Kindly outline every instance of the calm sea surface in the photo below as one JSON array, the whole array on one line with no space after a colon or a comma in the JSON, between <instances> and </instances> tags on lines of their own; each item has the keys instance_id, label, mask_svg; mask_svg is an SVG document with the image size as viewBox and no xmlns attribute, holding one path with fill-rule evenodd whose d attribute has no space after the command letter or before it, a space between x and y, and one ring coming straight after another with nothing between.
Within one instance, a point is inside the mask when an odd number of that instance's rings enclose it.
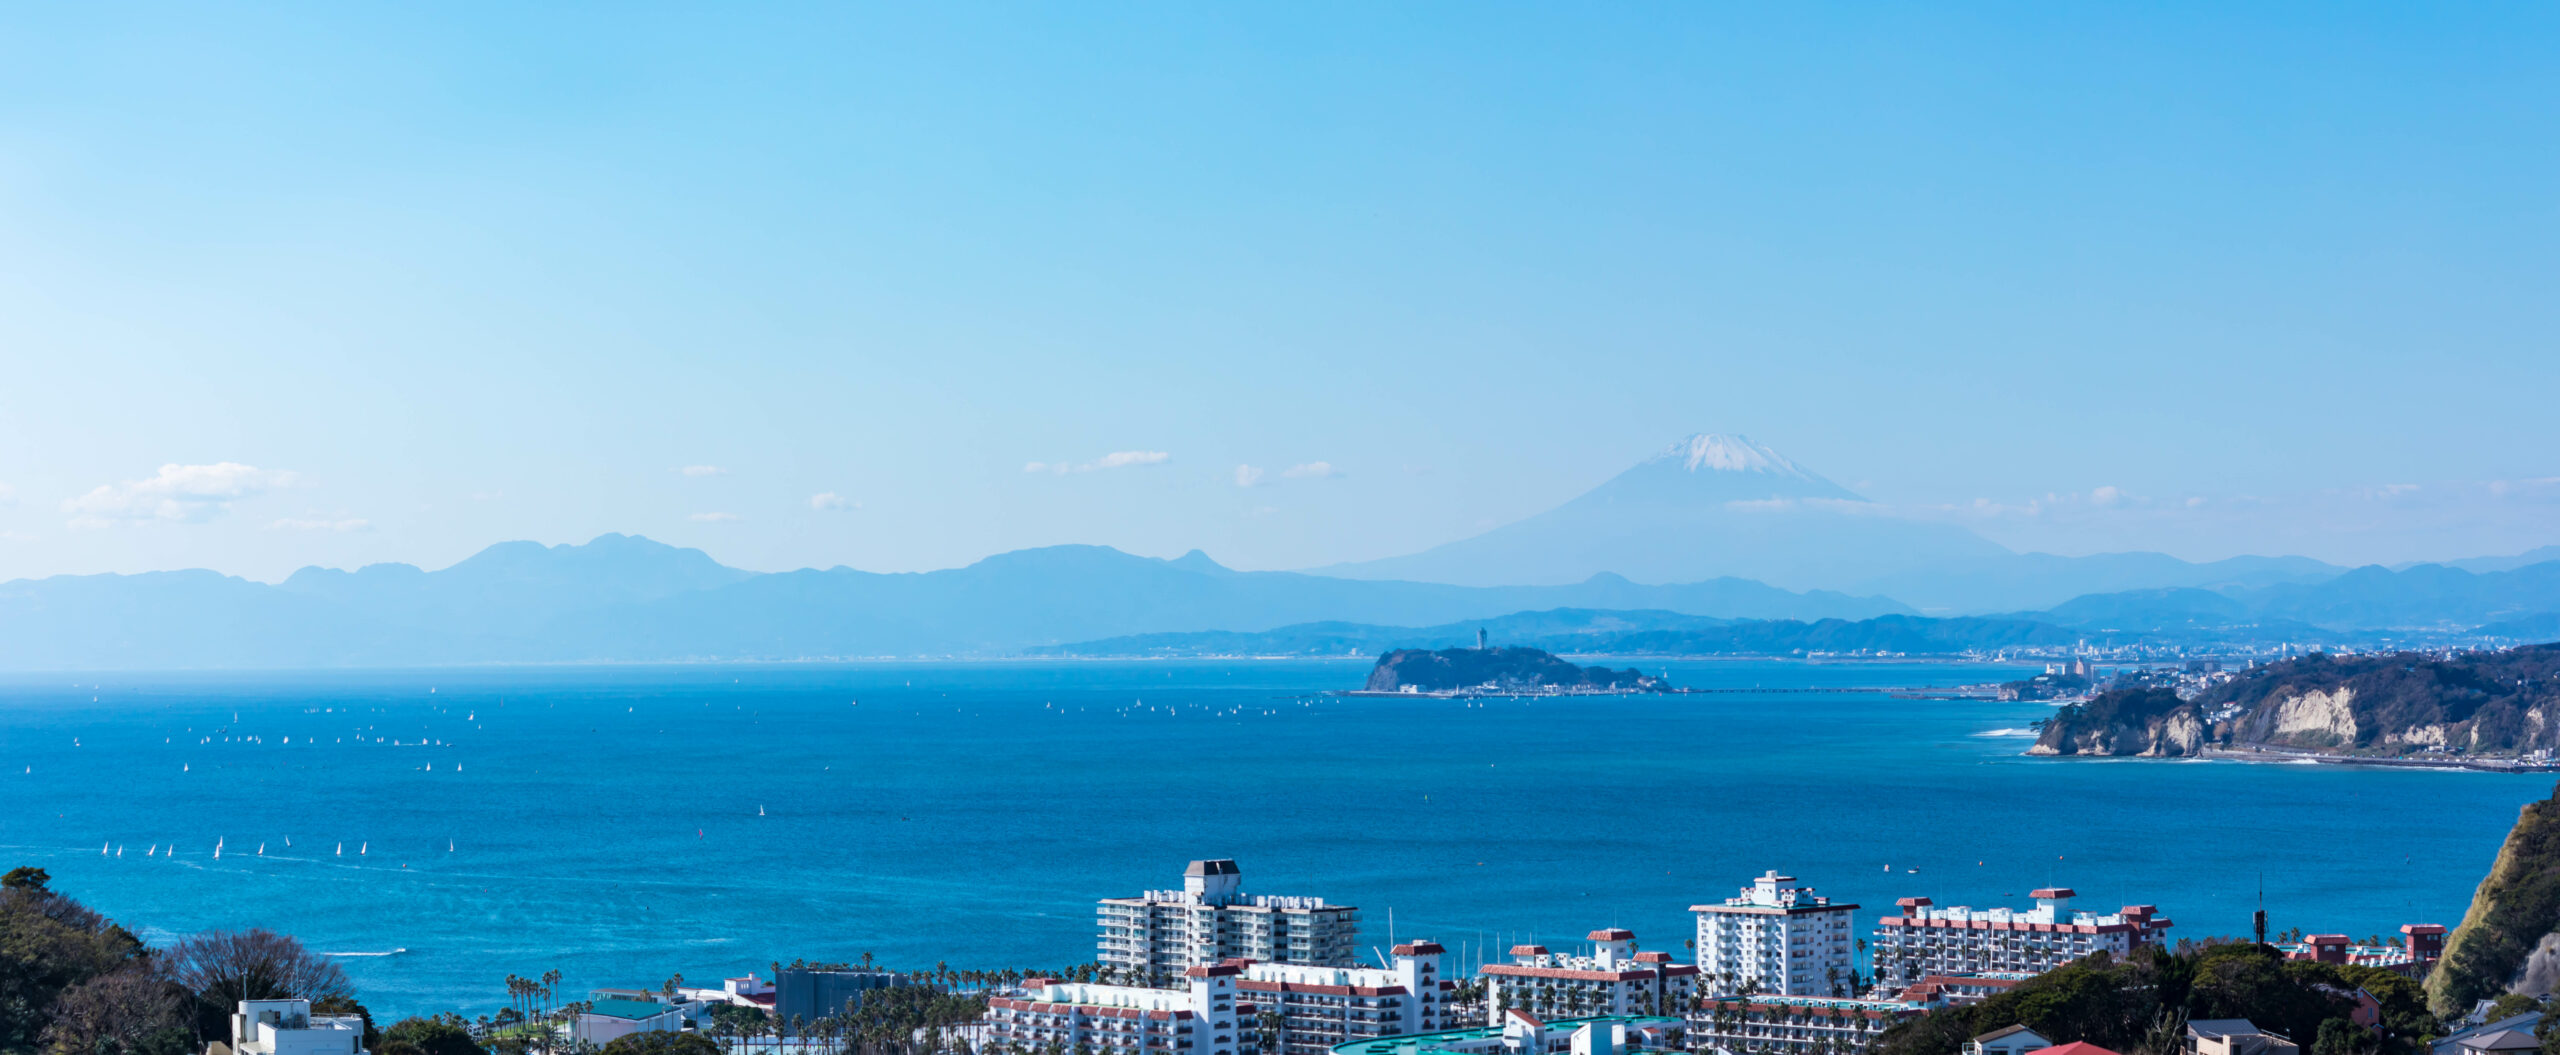
<instances>
[{"instance_id":1,"label":"calm sea surface","mask_svg":"<svg viewBox=\"0 0 2560 1055\"><path fill-rule=\"evenodd\" d=\"M494 1010L506 976L562 969L568 989L718 978L801 957L960 967L1049 966L1092 959L1092 899L1174 885L1187 858L1236 857L1250 891L1315 895L1363 907L1363 945L1424 935L1469 952L1522 939L1570 945L1596 926L1630 926L1646 947L1685 953L1690 904L1729 896L1753 874L1774 867L1876 911L1913 894L1945 904L2023 904L2031 887L2070 884L2094 907L2156 902L2188 937L2243 932L2262 877L2274 926L2370 934L2413 921L2456 922L2521 803L2550 793L2548 777L2235 763L2033 760L2017 756L2045 705L1901 699L1849 691L1481 702L1325 698L1364 677L1366 662L1184 662L489 670L307 674L12 677L0 689L0 865L39 864L67 891L159 942L205 927L270 926L338 955L376 1013ZM1779 689L1962 684L2015 675L1986 665L1735 662L1670 663L1681 685Z\"/></svg>"}]
</instances>

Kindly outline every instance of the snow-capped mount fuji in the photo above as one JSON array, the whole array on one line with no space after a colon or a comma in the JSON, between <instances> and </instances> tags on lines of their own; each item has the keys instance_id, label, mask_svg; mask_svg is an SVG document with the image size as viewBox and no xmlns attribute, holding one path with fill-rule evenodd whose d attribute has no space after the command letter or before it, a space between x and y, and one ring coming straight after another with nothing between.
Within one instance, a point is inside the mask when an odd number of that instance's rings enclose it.
<instances>
[{"instance_id":1,"label":"snow-capped mount fuji","mask_svg":"<svg viewBox=\"0 0 2560 1055\"><path fill-rule=\"evenodd\" d=\"M1778 585L1835 587L1952 563L1970 563L2010 556L2010 551L1961 527L1905 519L1744 436L1704 433L1685 438L1560 507L1479 535L1411 555L1319 569L1319 573L1365 579L1400 579L1470 585L1570 583L1608 572L1646 583L1683 583L1734 575Z\"/></svg>"}]
</instances>

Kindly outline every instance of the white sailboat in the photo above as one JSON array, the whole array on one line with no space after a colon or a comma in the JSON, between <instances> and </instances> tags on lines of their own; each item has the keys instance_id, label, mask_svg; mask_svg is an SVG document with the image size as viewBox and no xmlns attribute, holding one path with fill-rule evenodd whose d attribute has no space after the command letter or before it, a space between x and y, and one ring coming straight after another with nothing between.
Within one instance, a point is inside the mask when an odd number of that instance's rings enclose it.
<instances>
[{"instance_id":1,"label":"white sailboat","mask_svg":"<svg viewBox=\"0 0 2560 1055\"><path fill-rule=\"evenodd\" d=\"M221 856L223 847L223 841L218 837L217 846L214 848L212 856L214 860L219 860Z\"/></svg>"},{"instance_id":2,"label":"white sailboat","mask_svg":"<svg viewBox=\"0 0 2560 1055\"><path fill-rule=\"evenodd\" d=\"M369 842L360 842L359 856L367 855L366 854L369 848Z\"/></svg>"},{"instance_id":3,"label":"white sailboat","mask_svg":"<svg viewBox=\"0 0 2560 1055\"><path fill-rule=\"evenodd\" d=\"M117 846L115 856L119 859L123 853L123 846Z\"/></svg>"},{"instance_id":4,"label":"white sailboat","mask_svg":"<svg viewBox=\"0 0 2560 1055\"><path fill-rule=\"evenodd\" d=\"M101 852L102 856L109 855L110 851L111 842L109 843L102 843L102 848Z\"/></svg>"},{"instance_id":5,"label":"white sailboat","mask_svg":"<svg viewBox=\"0 0 2560 1055\"><path fill-rule=\"evenodd\" d=\"M343 856L343 843L341 842L336 845L336 856Z\"/></svg>"},{"instance_id":6,"label":"white sailboat","mask_svg":"<svg viewBox=\"0 0 2560 1055\"><path fill-rule=\"evenodd\" d=\"M256 855L263 856L264 849L264 845L262 841L259 845L256 851Z\"/></svg>"},{"instance_id":7,"label":"white sailboat","mask_svg":"<svg viewBox=\"0 0 2560 1055\"><path fill-rule=\"evenodd\" d=\"M454 841L449 838L448 843L448 852L450 853L455 851Z\"/></svg>"},{"instance_id":8,"label":"white sailboat","mask_svg":"<svg viewBox=\"0 0 2560 1055\"><path fill-rule=\"evenodd\" d=\"M758 813L758 817L766 816L765 808L760 803Z\"/></svg>"}]
</instances>

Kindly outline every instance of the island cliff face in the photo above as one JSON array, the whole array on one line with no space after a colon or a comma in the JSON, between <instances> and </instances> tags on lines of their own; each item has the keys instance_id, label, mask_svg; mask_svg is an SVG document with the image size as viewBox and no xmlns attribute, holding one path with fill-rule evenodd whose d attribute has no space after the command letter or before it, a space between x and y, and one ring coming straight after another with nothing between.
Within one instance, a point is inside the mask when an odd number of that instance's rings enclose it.
<instances>
[{"instance_id":1,"label":"island cliff face","mask_svg":"<svg viewBox=\"0 0 2560 1055\"><path fill-rule=\"evenodd\" d=\"M2313 655L2258 667L2186 701L2158 687L2111 690L2081 705L2065 707L2048 721L2030 755L2192 756L2212 747L2259 747L2336 755L2510 758L2536 751L2560 749L2560 643L2440 658L2430 652L2340 657Z\"/></svg>"},{"instance_id":2,"label":"island cliff face","mask_svg":"<svg viewBox=\"0 0 2560 1055\"><path fill-rule=\"evenodd\" d=\"M1667 682L1632 669L1620 671L1599 667L1581 667L1534 648L1504 647L1487 649L1397 650L1384 654L1373 668L1363 690L1371 692L1447 692L1488 687L1499 692L1657 692L1671 689Z\"/></svg>"},{"instance_id":3,"label":"island cliff face","mask_svg":"<svg viewBox=\"0 0 2560 1055\"><path fill-rule=\"evenodd\" d=\"M2560 787L2552 799L2526 804L2460 924L2449 936L2442 960L2424 983L2431 1006L2441 1014L2469 1009L2476 1000L2499 996L2527 974L2529 965L2549 974L2560 929Z\"/></svg>"}]
</instances>

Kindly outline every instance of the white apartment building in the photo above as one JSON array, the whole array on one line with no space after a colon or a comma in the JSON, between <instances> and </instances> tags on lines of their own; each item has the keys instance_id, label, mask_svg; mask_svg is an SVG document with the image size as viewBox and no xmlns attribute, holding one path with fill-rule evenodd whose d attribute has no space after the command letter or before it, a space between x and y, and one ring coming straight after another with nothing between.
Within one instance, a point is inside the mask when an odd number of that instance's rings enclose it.
<instances>
[{"instance_id":1,"label":"white apartment building","mask_svg":"<svg viewBox=\"0 0 2560 1055\"><path fill-rule=\"evenodd\" d=\"M1245 895L1239 869L1232 859L1190 861L1180 890L1148 890L1137 897L1100 900L1098 961L1122 969L1135 969L1148 978L1176 978L1191 966L1220 964L1230 960L1340 967L1354 966L1358 917L1355 906L1329 905L1317 897Z\"/></svg>"},{"instance_id":2,"label":"white apartment building","mask_svg":"<svg viewBox=\"0 0 2560 1055\"><path fill-rule=\"evenodd\" d=\"M231 1020L231 1050L239 1055L364 1055L363 1038L364 1021L359 1015L312 1016L307 999L240 1001Z\"/></svg>"},{"instance_id":3,"label":"white apartment building","mask_svg":"<svg viewBox=\"0 0 2560 1055\"><path fill-rule=\"evenodd\" d=\"M1796 879L1772 870L1758 877L1736 897L1717 904L1695 905L1697 963L1705 983L1715 994L1764 993L1798 996L1843 997L1854 995L1854 939L1851 926L1856 904L1834 904L1805 886L1792 886Z\"/></svg>"},{"instance_id":4,"label":"white apartment building","mask_svg":"<svg viewBox=\"0 0 2560 1055\"><path fill-rule=\"evenodd\" d=\"M1593 953L1587 956L1555 954L1538 945L1515 945L1510 951L1513 963L1484 965L1477 976L1485 983L1489 1025L1502 1024L1506 1010L1524 1010L1542 1019L1587 1016L1678 1015L1695 998L1699 968L1674 962L1667 952L1636 952L1635 934L1622 928L1592 931Z\"/></svg>"},{"instance_id":5,"label":"white apartment building","mask_svg":"<svg viewBox=\"0 0 2560 1055\"><path fill-rule=\"evenodd\" d=\"M1241 1017L1238 984L1244 968L1232 965L1195 966L1183 972L1188 984L1180 989L1070 983L1041 978L1028 981L1017 996L990 996L983 1051L994 1053L1028 1053L1046 1050L1095 1052L1099 1055L1254 1055L1252 1023Z\"/></svg>"},{"instance_id":6,"label":"white apartment building","mask_svg":"<svg viewBox=\"0 0 2560 1055\"><path fill-rule=\"evenodd\" d=\"M1263 1055L1322 1055L1336 1045L1369 1038L1433 1032L1456 1024L1446 1021L1447 999L1455 984L1440 977L1440 960L1447 950L1435 942L1421 941L1394 945L1390 966L1345 968L1281 964L1247 964L1237 987L1250 1012L1242 1016L1243 1028L1255 1034ZM1266 1014L1278 1014L1277 1038L1264 1037Z\"/></svg>"},{"instance_id":7,"label":"white apartment building","mask_svg":"<svg viewBox=\"0 0 2560 1055\"><path fill-rule=\"evenodd\" d=\"M1783 1055L1831 1055L1863 1051L1876 1037L1896 1023L1922 1014L1925 1009L1908 1003L1839 998L1757 995L1711 998L1689 1014L1689 1039L1695 1051L1712 1055Z\"/></svg>"},{"instance_id":8,"label":"white apartment building","mask_svg":"<svg viewBox=\"0 0 2560 1055\"><path fill-rule=\"evenodd\" d=\"M2069 888L2046 888L2030 892L2037 905L2033 910L1934 908L1926 897L1899 899L1899 915L1884 917L1871 942L1877 983L1894 990L1908 987L1931 975L1953 976L2040 973L2102 950L2120 958L2139 946L2159 943L2172 923L2149 905L2126 906L2115 913L2070 912L2067 904L2077 894Z\"/></svg>"}]
</instances>

